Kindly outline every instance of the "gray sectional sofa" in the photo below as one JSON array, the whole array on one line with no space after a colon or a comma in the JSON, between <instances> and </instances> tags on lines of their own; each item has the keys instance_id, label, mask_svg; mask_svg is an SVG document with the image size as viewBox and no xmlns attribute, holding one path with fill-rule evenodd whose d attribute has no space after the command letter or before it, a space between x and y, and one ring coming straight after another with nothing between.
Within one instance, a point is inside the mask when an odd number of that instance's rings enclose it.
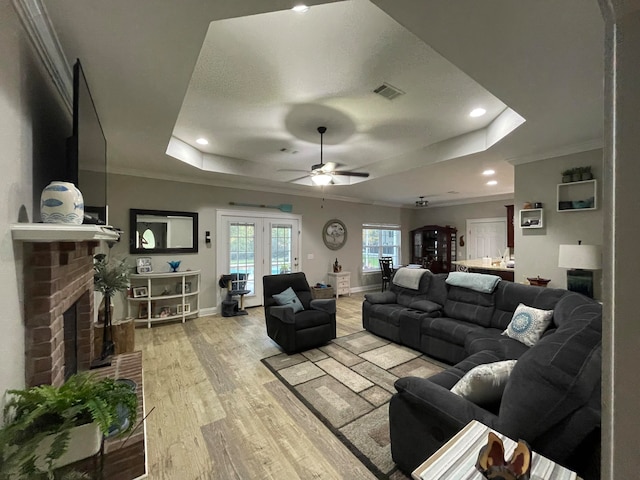
<instances>
[{"instance_id":1,"label":"gray sectional sofa","mask_svg":"<svg viewBox=\"0 0 640 480\"><path fill-rule=\"evenodd\" d=\"M586 480L599 479L600 437L601 333L602 309L600 304L584 296L567 291L498 281L492 293L484 293L446 283L447 275L425 271L415 289L392 284L389 291L366 294L362 309L364 328L375 334L412 348L453 366L430 378L400 378L395 385L397 392L391 400L389 410L392 456L402 471L408 474L474 418L510 437L527 441L535 451L576 471ZM500 400L486 404L477 404L449 391L474 366L517 359ZM539 341L530 347L502 334L520 303L543 310L553 310L553 319Z\"/></svg>"}]
</instances>

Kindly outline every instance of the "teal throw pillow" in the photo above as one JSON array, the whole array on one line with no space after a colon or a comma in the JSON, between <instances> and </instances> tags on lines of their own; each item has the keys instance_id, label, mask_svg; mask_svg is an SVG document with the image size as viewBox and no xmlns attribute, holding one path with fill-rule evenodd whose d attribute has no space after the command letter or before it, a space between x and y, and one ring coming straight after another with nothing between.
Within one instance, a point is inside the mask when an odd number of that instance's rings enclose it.
<instances>
[{"instance_id":1,"label":"teal throw pillow","mask_svg":"<svg viewBox=\"0 0 640 480\"><path fill-rule=\"evenodd\" d=\"M293 289L290 287L286 289L286 290L279 294L273 295L274 300L281 306L290 306L293 308L294 314L305 309Z\"/></svg>"},{"instance_id":2,"label":"teal throw pillow","mask_svg":"<svg viewBox=\"0 0 640 480\"><path fill-rule=\"evenodd\" d=\"M520 303L516 309L510 323L502 334L512 338L530 347L534 346L538 341L551 322L553 317L553 310L543 310L530 307Z\"/></svg>"}]
</instances>

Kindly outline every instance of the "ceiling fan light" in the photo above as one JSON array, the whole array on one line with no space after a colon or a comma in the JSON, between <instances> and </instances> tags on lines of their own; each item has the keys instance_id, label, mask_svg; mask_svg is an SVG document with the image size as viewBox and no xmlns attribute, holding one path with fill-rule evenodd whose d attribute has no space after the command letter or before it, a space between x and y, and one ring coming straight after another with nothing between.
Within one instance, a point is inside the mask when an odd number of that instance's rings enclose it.
<instances>
[{"instance_id":1,"label":"ceiling fan light","mask_svg":"<svg viewBox=\"0 0 640 480\"><path fill-rule=\"evenodd\" d=\"M331 183L332 179L331 175L323 173L320 174L312 175L311 179L314 184L322 186L327 185Z\"/></svg>"}]
</instances>

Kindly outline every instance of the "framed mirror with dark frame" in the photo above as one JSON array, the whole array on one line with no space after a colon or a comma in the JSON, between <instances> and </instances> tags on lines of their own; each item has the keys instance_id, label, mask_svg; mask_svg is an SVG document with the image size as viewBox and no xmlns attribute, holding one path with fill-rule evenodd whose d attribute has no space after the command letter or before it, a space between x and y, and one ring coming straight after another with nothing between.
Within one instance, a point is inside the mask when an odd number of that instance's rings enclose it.
<instances>
[{"instance_id":1,"label":"framed mirror with dark frame","mask_svg":"<svg viewBox=\"0 0 640 480\"><path fill-rule=\"evenodd\" d=\"M139 209L130 209L130 223L129 227L130 237L130 254L136 254L198 253L198 213L192 212Z\"/></svg>"}]
</instances>

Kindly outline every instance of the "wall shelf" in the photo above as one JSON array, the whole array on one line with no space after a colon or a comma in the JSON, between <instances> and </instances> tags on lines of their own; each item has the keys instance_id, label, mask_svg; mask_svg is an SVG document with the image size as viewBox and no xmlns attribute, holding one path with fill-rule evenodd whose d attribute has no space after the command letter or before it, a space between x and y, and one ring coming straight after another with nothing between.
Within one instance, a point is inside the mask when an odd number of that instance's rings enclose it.
<instances>
[{"instance_id":1,"label":"wall shelf","mask_svg":"<svg viewBox=\"0 0 640 480\"><path fill-rule=\"evenodd\" d=\"M543 228L544 224L544 210L540 208L536 208L532 209L523 209L519 211L519 225L521 229L536 229Z\"/></svg>"},{"instance_id":2,"label":"wall shelf","mask_svg":"<svg viewBox=\"0 0 640 480\"><path fill-rule=\"evenodd\" d=\"M591 180L558 184L557 187L557 211L560 212L582 211L597 210L597 181L593 179Z\"/></svg>"}]
</instances>

